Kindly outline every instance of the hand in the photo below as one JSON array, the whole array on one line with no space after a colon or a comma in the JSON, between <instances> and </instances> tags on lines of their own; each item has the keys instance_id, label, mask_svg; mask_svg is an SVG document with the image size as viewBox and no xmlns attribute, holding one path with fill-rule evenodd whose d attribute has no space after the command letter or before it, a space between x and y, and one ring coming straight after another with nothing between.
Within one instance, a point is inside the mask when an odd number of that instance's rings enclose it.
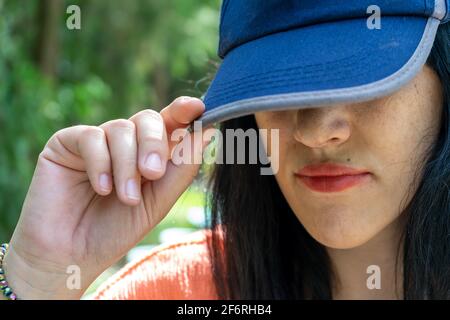
<instances>
[{"instance_id":1,"label":"hand","mask_svg":"<svg viewBox=\"0 0 450 320\"><path fill-rule=\"evenodd\" d=\"M204 104L200 99L182 97L177 99L159 113L151 110L141 111L128 120L114 120L98 126L74 126L59 131L51 137L39 157L33 179L26 198L19 221L10 244L10 249L5 258L5 268L7 279L19 298L79 298L95 278L122 257L164 218L176 201L192 182L199 170L199 164L185 164L175 165L170 159L171 152L190 142L194 146L192 151L201 157L202 152L207 143L192 143L194 135L188 134L181 142L171 141L170 137L174 130L184 128L204 112ZM81 271L81 290L66 289L67 268L74 265Z\"/></svg>"}]
</instances>

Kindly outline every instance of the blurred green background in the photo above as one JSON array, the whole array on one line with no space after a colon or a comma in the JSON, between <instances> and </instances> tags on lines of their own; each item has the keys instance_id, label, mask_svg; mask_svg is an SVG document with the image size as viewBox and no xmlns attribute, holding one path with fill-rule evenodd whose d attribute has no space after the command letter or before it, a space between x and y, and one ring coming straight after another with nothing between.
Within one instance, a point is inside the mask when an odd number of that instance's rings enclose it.
<instances>
[{"instance_id":1,"label":"blurred green background","mask_svg":"<svg viewBox=\"0 0 450 320\"><path fill-rule=\"evenodd\" d=\"M128 118L139 110L146 108L161 109L178 96L187 95L200 97L204 92L218 64L216 56L220 7L219 0L49 0L0 0L0 242L7 242L11 236L20 213L22 204L30 182L38 155L49 138L55 131L68 126L79 124L97 125L114 118ZM204 184L200 178L181 198L163 222L142 241L144 251L153 246L202 227ZM71 15L65 12L72 3L81 8L81 30L69 30L65 22ZM135 250L127 260L137 257L141 251Z\"/></svg>"}]
</instances>

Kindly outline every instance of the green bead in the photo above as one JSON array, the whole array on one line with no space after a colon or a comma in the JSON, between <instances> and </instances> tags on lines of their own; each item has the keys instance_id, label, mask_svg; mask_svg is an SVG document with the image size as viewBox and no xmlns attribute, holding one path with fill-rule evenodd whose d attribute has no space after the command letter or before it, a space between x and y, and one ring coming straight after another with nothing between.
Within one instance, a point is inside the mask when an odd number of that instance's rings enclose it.
<instances>
[{"instance_id":1,"label":"green bead","mask_svg":"<svg viewBox=\"0 0 450 320\"><path fill-rule=\"evenodd\" d=\"M12 294L12 290L8 287L4 289L3 288L4 295L7 296L11 295Z\"/></svg>"},{"instance_id":2,"label":"green bead","mask_svg":"<svg viewBox=\"0 0 450 320\"><path fill-rule=\"evenodd\" d=\"M0 275L0 281L6 280L5 279L4 275Z\"/></svg>"}]
</instances>

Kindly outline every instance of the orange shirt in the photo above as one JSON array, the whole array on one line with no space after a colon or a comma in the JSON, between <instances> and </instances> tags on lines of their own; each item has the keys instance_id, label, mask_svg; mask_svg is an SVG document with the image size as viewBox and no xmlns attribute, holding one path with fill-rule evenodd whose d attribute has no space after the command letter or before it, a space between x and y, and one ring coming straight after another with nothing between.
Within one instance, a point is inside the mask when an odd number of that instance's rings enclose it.
<instances>
[{"instance_id":1,"label":"orange shirt","mask_svg":"<svg viewBox=\"0 0 450 320\"><path fill-rule=\"evenodd\" d=\"M203 230L188 235L180 241L160 245L150 250L148 254L142 258L129 263L99 287L92 299L123 300L156 300L201 299L212 300L217 298L212 276L211 267L207 245L207 237L211 237L211 231Z\"/></svg>"}]
</instances>

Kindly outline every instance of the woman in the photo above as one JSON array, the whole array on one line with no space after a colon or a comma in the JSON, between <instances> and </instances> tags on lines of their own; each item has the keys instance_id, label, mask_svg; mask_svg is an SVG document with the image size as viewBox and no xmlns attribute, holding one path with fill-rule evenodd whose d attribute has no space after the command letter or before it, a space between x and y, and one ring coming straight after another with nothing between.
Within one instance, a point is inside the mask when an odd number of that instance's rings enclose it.
<instances>
[{"instance_id":1,"label":"woman","mask_svg":"<svg viewBox=\"0 0 450 320\"><path fill-rule=\"evenodd\" d=\"M387 30L376 35L360 28L348 38L347 31L366 22L362 18L354 20L356 0L329 10L308 11L306 7L292 8L284 1L273 0L268 2L249 1L240 6L226 0L222 9L220 54L224 61L203 102L195 98L180 97L159 113L146 109L126 120L114 120L98 126L75 126L57 132L42 151L19 221L3 261L9 297L24 299L43 298L78 299L97 276L120 258L159 223L197 174L200 164L174 164L172 156L194 137L190 133L179 143L168 139L176 129L184 128L204 113L204 125L221 120L221 130L236 129L279 129L279 143L264 145L268 154L278 151L275 175L260 175L261 164L216 164L211 181L211 227L182 241L157 247L144 258L128 265L99 289L94 299L192 299L201 298L284 299L450 299L450 152L450 27L446 24L439 25L431 53L416 43L411 53L406 46L414 37L395 39L395 30L404 28L423 41L429 31L436 32L438 19L445 20L439 10L432 11L427 19L406 17L415 2L404 2L405 17L391 17L381 21ZM325 74L317 65L308 64L292 74L292 65L282 71L277 64L306 63L298 55L323 58L321 45L334 42L336 46L348 40L341 49L347 51L350 41L390 53L396 62L403 53L408 62L409 78L397 72L405 66L384 61L377 55L372 62L359 59L343 65L337 52L327 64L338 68ZM68 289L68 266L82 273L77 291ZM299 14L309 26L282 25L295 20L292 12ZM207 141L193 146L194 155L203 153ZM324 23L322 14L348 19ZM397 8L381 1L380 7L400 15ZM265 55L266 60L251 59L250 55ZM317 1L298 2L317 8ZM376 74L360 73L364 65ZM382 85L386 76L389 84L380 89L372 84ZM235 22L252 24L253 28L243 28ZM357 87L365 90L326 91ZM264 76L278 70L275 80ZM309 38L315 41L307 46L302 41ZM415 58L419 51L426 64ZM427 24L417 34L413 28ZM265 30L267 25L284 30ZM340 30L340 34L330 34L330 30ZM345 70L345 78L335 73ZM298 43L287 40L297 36ZM246 20L248 11L255 14Z\"/></svg>"}]
</instances>

